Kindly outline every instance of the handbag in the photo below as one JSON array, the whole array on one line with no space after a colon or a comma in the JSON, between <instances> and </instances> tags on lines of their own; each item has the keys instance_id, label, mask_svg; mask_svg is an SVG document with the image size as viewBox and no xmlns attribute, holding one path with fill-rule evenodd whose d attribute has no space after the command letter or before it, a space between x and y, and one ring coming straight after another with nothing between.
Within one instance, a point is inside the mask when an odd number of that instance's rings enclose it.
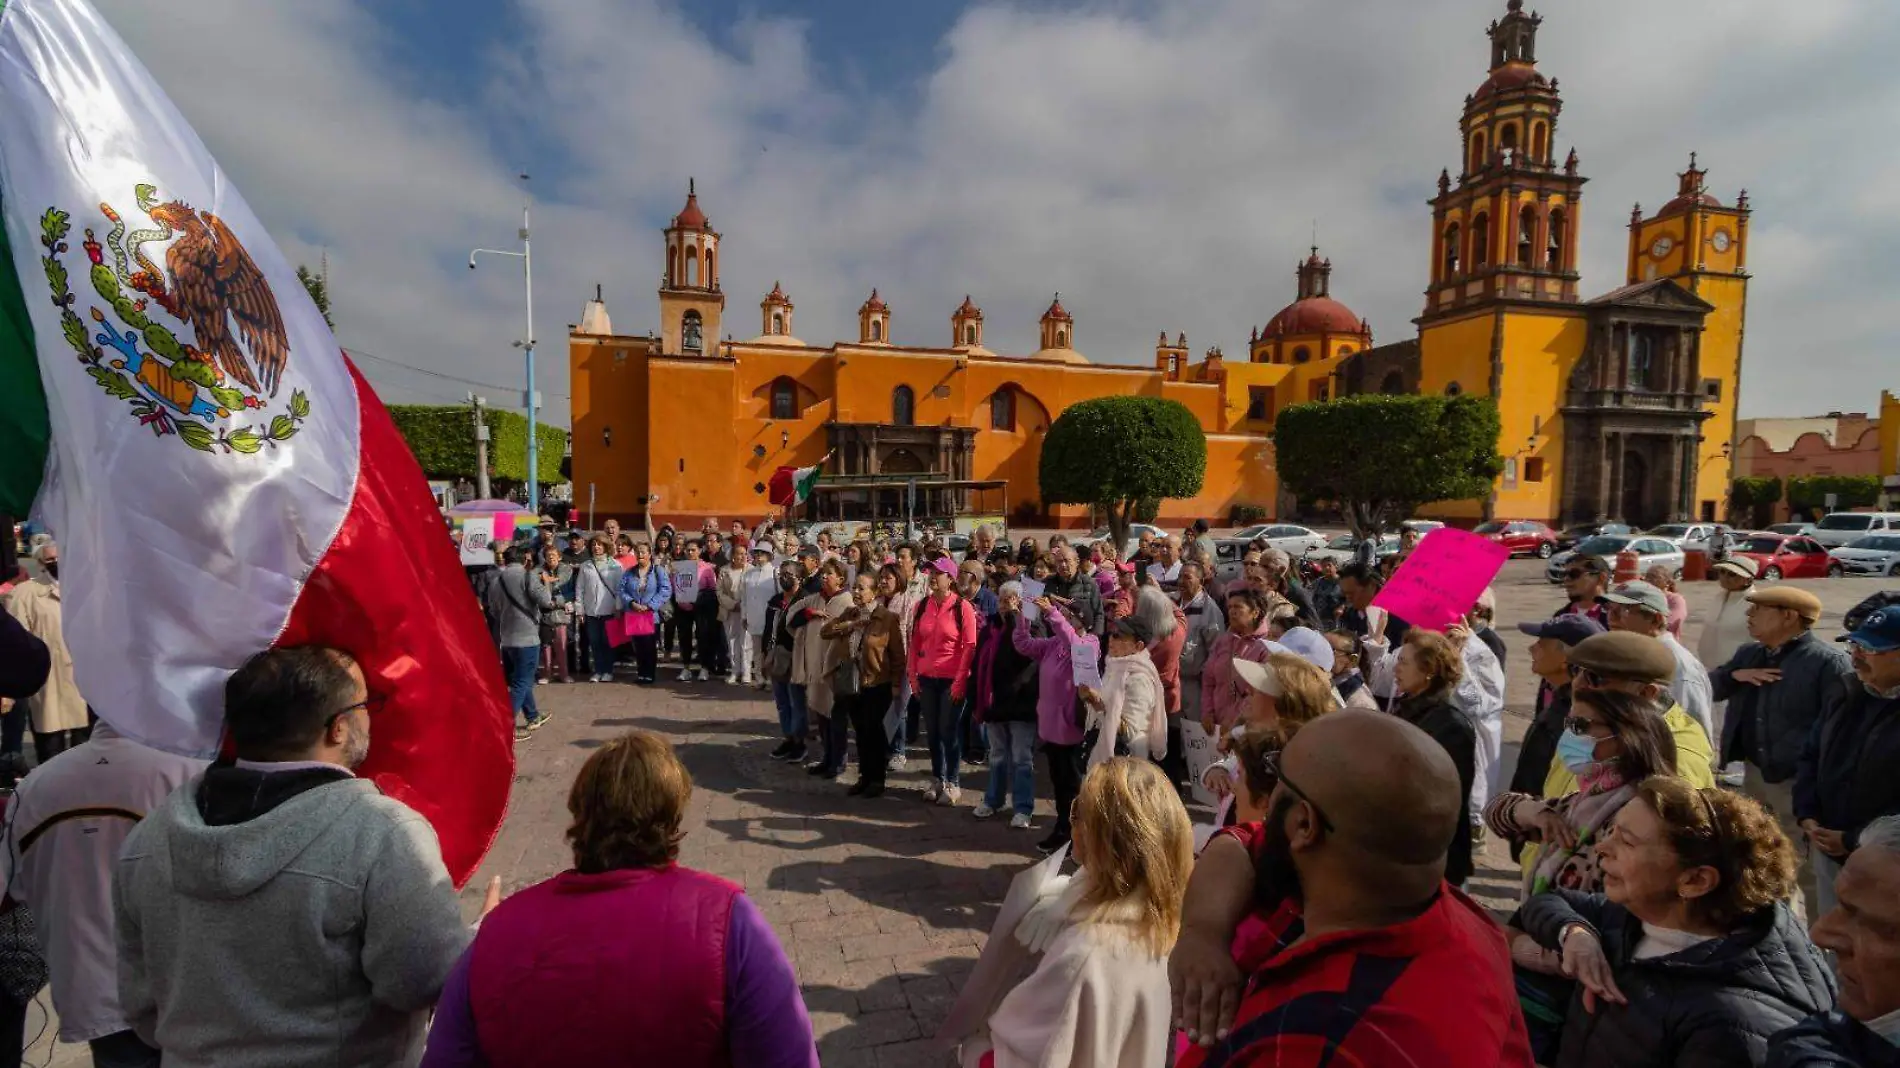
<instances>
[{"instance_id":1,"label":"handbag","mask_svg":"<svg viewBox=\"0 0 1900 1068\"><path fill-rule=\"evenodd\" d=\"M860 667L855 657L848 657L834 667L831 677L833 694L837 696L855 696L860 692L862 679Z\"/></svg>"},{"instance_id":2,"label":"handbag","mask_svg":"<svg viewBox=\"0 0 1900 1068\"><path fill-rule=\"evenodd\" d=\"M786 647L775 643L767 654L765 669L768 676L777 681L783 681L789 678L792 668L792 650Z\"/></svg>"}]
</instances>

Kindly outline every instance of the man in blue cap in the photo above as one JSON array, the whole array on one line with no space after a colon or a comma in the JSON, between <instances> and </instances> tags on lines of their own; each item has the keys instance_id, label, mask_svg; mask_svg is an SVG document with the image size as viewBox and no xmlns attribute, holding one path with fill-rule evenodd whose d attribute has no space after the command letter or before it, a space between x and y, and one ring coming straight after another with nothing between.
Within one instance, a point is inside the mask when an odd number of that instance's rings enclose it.
<instances>
[{"instance_id":1,"label":"man in blue cap","mask_svg":"<svg viewBox=\"0 0 1900 1068\"><path fill-rule=\"evenodd\" d=\"M1835 905L1834 882L1849 855L1859 848L1861 830L1878 817L1900 813L1900 744L1900 606L1889 606L1872 613L1857 629L1839 639L1849 645L1852 678L1847 679L1848 699L1826 712L1809 736L1797 764L1792 799L1795 819L1806 840L1815 875L1817 916Z\"/></svg>"},{"instance_id":2,"label":"man in blue cap","mask_svg":"<svg viewBox=\"0 0 1900 1068\"><path fill-rule=\"evenodd\" d=\"M1589 636L1604 633L1605 627L1589 614L1565 613L1540 621L1518 623L1518 630L1536 639L1530 647L1531 669L1546 683L1540 689L1537 711L1520 747L1518 762L1509 787L1510 791L1540 797L1566 719L1570 714L1572 694L1568 658L1569 649Z\"/></svg>"}]
</instances>

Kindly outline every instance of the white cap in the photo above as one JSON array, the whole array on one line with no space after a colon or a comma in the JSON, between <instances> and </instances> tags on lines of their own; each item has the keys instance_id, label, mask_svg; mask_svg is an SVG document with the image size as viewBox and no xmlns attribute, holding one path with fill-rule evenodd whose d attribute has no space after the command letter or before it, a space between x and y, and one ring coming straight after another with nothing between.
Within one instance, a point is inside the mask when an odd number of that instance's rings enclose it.
<instances>
[{"instance_id":1,"label":"white cap","mask_svg":"<svg viewBox=\"0 0 1900 1068\"><path fill-rule=\"evenodd\" d=\"M1231 663L1237 675L1255 691L1277 698L1284 695L1284 688L1279 678L1277 671L1271 664L1235 658Z\"/></svg>"}]
</instances>

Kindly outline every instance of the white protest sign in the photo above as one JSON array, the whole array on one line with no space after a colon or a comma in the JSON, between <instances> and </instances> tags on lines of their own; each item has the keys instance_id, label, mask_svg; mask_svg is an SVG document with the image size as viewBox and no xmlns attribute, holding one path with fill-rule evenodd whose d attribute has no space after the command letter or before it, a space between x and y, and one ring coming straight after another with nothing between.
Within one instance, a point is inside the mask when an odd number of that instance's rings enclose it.
<instances>
[{"instance_id":1,"label":"white protest sign","mask_svg":"<svg viewBox=\"0 0 1900 1068\"><path fill-rule=\"evenodd\" d=\"M1181 737L1193 795L1204 804L1213 805L1219 800L1214 793L1202 784L1202 777L1208 767L1220 758L1217 748L1219 737L1219 727L1213 735L1205 731L1199 721L1183 716L1181 722Z\"/></svg>"}]
</instances>

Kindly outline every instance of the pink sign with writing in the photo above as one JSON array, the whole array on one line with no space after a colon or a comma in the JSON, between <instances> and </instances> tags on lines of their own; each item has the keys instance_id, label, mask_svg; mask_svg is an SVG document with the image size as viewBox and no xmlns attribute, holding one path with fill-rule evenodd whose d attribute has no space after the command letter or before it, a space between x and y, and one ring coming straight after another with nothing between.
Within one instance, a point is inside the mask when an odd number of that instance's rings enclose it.
<instances>
[{"instance_id":1,"label":"pink sign with writing","mask_svg":"<svg viewBox=\"0 0 1900 1068\"><path fill-rule=\"evenodd\" d=\"M1414 626L1439 630L1463 618L1509 557L1507 546L1466 531L1448 527L1430 530L1395 572L1392 578L1374 598L1373 605Z\"/></svg>"}]
</instances>

